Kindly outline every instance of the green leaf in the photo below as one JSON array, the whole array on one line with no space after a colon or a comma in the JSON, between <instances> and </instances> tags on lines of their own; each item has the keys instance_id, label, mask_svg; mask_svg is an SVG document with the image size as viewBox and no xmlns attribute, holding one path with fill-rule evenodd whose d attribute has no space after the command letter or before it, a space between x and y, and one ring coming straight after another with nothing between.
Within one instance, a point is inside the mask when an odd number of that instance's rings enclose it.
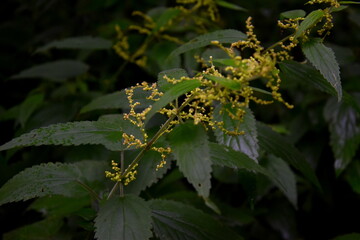
<instances>
[{"instance_id":1,"label":"green leaf","mask_svg":"<svg viewBox=\"0 0 360 240\"><path fill-rule=\"evenodd\" d=\"M139 195L141 191L145 190L145 189L158 181L167 171L171 165L171 158L169 155L166 160L167 163L163 167L156 170L156 166L160 163L161 159L161 155L159 153L152 151L147 151L140 161L139 165L136 169L137 171L136 180L129 183L126 187L126 192L134 194ZM129 163L135 158L139 151L135 151L130 154L126 151L125 159L125 163Z\"/></svg>"},{"instance_id":2,"label":"green leaf","mask_svg":"<svg viewBox=\"0 0 360 240\"><path fill-rule=\"evenodd\" d=\"M170 239L173 240L215 240L224 239L239 240L244 239L229 228L223 225L212 217L193 207L173 201L165 200L152 200L150 203L150 207L152 211L153 226L156 236L162 240Z\"/></svg>"},{"instance_id":3,"label":"green leaf","mask_svg":"<svg viewBox=\"0 0 360 240\"><path fill-rule=\"evenodd\" d=\"M330 135L330 144L332 148L334 155L335 160L334 167L338 176L347 166L355 155L360 143L360 129L357 122L359 117L355 109L354 109L345 103L338 103L334 98L328 99L328 101L324 109L324 116L329 125Z\"/></svg>"},{"instance_id":4,"label":"green leaf","mask_svg":"<svg viewBox=\"0 0 360 240\"><path fill-rule=\"evenodd\" d=\"M91 202L88 196L81 198L72 198L66 197L59 195L52 195L54 196L49 196L38 199L33 202L28 209L35 210L41 213L46 216L57 217L65 217L70 215L80 210L87 206L90 206Z\"/></svg>"},{"instance_id":5,"label":"green leaf","mask_svg":"<svg viewBox=\"0 0 360 240\"><path fill-rule=\"evenodd\" d=\"M340 101L342 97L342 89L340 79L340 73L339 66L335 58L334 52L323 44L321 39L315 38L311 39L302 45L302 49L307 59L313 64L315 68L319 70L326 80L333 86L337 93L338 101Z\"/></svg>"},{"instance_id":6,"label":"green leaf","mask_svg":"<svg viewBox=\"0 0 360 240\"><path fill-rule=\"evenodd\" d=\"M284 79L290 82L298 82L304 84L308 86L312 86L316 88L333 96L337 97L338 95L337 91L334 88L321 74L321 73L311 66L306 64L302 64L292 61L285 61L279 64L281 70L280 75L281 79ZM346 103L351 106L360 114L360 108L353 96L352 96L343 90L343 96L342 100Z\"/></svg>"},{"instance_id":7,"label":"green leaf","mask_svg":"<svg viewBox=\"0 0 360 240\"><path fill-rule=\"evenodd\" d=\"M144 240L148 239L152 236L151 227L151 210L146 202L142 199L133 195L126 195L121 198L112 198L103 203L100 207L100 210L95 220L95 225L96 229L95 238L99 240Z\"/></svg>"},{"instance_id":8,"label":"green leaf","mask_svg":"<svg viewBox=\"0 0 360 240\"><path fill-rule=\"evenodd\" d=\"M45 94L34 94L36 95L32 95L25 99L23 103L20 106L19 111L18 115L19 113L18 119L22 127L24 127L25 124L34 111L43 103L44 95Z\"/></svg>"},{"instance_id":9,"label":"green leaf","mask_svg":"<svg viewBox=\"0 0 360 240\"><path fill-rule=\"evenodd\" d=\"M243 121L237 121L233 119L229 116L229 113L234 113L234 110L229 106L224 106L219 104L214 111L214 120L219 121L223 121L224 123L223 127L227 130L232 131L244 131L246 134L235 136L231 136L226 134L220 129L215 129L215 134L218 142L232 148L236 151L239 151L244 153L257 162L257 159L259 155L258 151L259 149L257 137L256 122L252 112L249 108L244 109L246 112Z\"/></svg>"},{"instance_id":10,"label":"green leaf","mask_svg":"<svg viewBox=\"0 0 360 240\"><path fill-rule=\"evenodd\" d=\"M280 19L289 18L289 19L294 18L305 17L306 13L304 10L300 9L295 9L297 10L292 10L284 12L283 11L280 15Z\"/></svg>"},{"instance_id":11,"label":"green leaf","mask_svg":"<svg viewBox=\"0 0 360 240\"><path fill-rule=\"evenodd\" d=\"M345 172L345 177L347 181L355 193L360 194L360 161L355 159L347 169L346 174Z\"/></svg>"},{"instance_id":12,"label":"green leaf","mask_svg":"<svg viewBox=\"0 0 360 240\"><path fill-rule=\"evenodd\" d=\"M205 198L209 196L211 185L210 181L211 177L211 162L209 152L210 151L209 147L208 138L205 130L201 125L196 125L192 122L188 122L177 126L173 130L169 135L169 143L180 170L197 191L199 195Z\"/></svg>"},{"instance_id":13,"label":"green leaf","mask_svg":"<svg viewBox=\"0 0 360 240\"><path fill-rule=\"evenodd\" d=\"M165 92L163 96L157 101L156 101L147 115L147 117L146 122L150 120L153 115L162 108L166 106L169 103L182 95L189 92L194 89L201 86L201 82L198 80L188 80L180 82L174 85Z\"/></svg>"},{"instance_id":14,"label":"green leaf","mask_svg":"<svg viewBox=\"0 0 360 240\"><path fill-rule=\"evenodd\" d=\"M272 93L263 89L259 88L253 87L250 86L250 87L253 91L268 95L272 95Z\"/></svg>"},{"instance_id":15,"label":"green leaf","mask_svg":"<svg viewBox=\"0 0 360 240\"><path fill-rule=\"evenodd\" d=\"M330 9L330 13L337 12L347 9L349 6L341 5L342 6L335 8L337 7L331 7ZM340 1L339 3L341 4Z\"/></svg>"},{"instance_id":16,"label":"green leaf","mask_svg":"<svg viewBox=\"0 0 360 240\"><path fill-rule=\"evenodd\" d=\"M234 90L239 90L241 86L241 84L235 80L222 77L214 76L215 75L204 74L204 77L210 80L220 84L221 85L227 88Z\"/></svg>"},{"instance_id":17,"label":"green leaf","mask_svg":"<svg viewBox=\"0 0 360 240\"><path fill-rule=\"evenodd\" d=\"M202 35L197 37L182 45L173 51L169 56L169 58L175 57L176 56L194 49L197 49L211 44L211 41L219 41L219 43L231 43L236 42L240 40L244 40L248 37L245 34L239 31L231 29L226 29L224 30L220 30Z\"/></svg>"},{"instance_id":18,"label":"green leaf","mask_svg":"<svg viewBox=\"0 0 360 240\"><path fill-rule=\"evenodd\" d=\"M239 67L238 61L237 61L233 59L229 59L226 58L222 59L213 59L213 63L218 66L223 66L227 67L225 66ZM245 64L244 65L245 67Z\"/></svg>"},{"instance_id":19,"label":"green leaf","mask_svg":"<svg viewBox=\"0 0 360 240\"><path fill-rule=\"evenodd\" d=\"M350 1L341 1L338 3L343 4L360 4L360 2Z\"/></svg>"},{"instance_id":20,"label":"green leaf","mask_svg":"<svg viewBox=\"0 0 360 240\"><path fill-rule=\"evenodd\" d=\"M313 11L307 15L305 19L303 20L299 26L298 30L295 33L294 37L297 38L301 36L304 32L315 25L324 17L325 13L323 10L319 9L314 11Z\"/></svg>"},{"instance_id":21,"label":"green leaf","mask_svg":"<svg viewBox=\"0 0 360 240\"><path fill-rule=\"evenodd\" d=\"M231 168L244 169L248 171L262 174L269 178L289 199L294 206L296 206L296 193L294 197L293 189L288 188L293 186L285 182L287 179L274 174L274 171L269 171L260 165L250 158L245 154L241 152L236 151L228 147L214 143L210 143L210 152L211 160L214 165L226 166Z\"/></svg>"},{"instance_id":22,"label":"green leaf","mask_svg":"<svg viewBox=\"0 0 360 240\"><path fill-rule=\"evenodd\" d=\"M28 69L22 71L18 74L11 77L12 79L27 78L42 78L51 80L56 82L60 82L70 78L72 78L87 72L89 68L85 63L79 61L71 60L57 60L59 61L54 61L35 66Z\"/></svg>"},{"instance_id":23,"label":"green leaf","mask_svg":"<svg viewBox=\"0 0 360 240\"><path fill-rule=\"evenodd\" d=\"M331 240L356 240L360 239L360 233L351 233L349 234L338 236Z\"/></svg>"},{"instance_id":24,"label":"green leaf","mask_svg":"<svg viewBox=\"0 0 360 240\"><path fill-rule=\"evenodd\" d=\"M173 19L178 16L181 12L181 10L176 8L167 8L160 16L156 21L156 26L153 30L153 32L157 32L162 30L163 27L167 27L165 26Z\"/></svg>"},{"instance_id":25,"label":"green leaf","mask_svg":"<svg viewBox=\"0 0 360 240\"><path fill-rule=\"evenodd\" d=\"M53 239L60 230L63 225L63 220L59 218L48 218L50 219L45 219L19 228L12 231L4 234L3 237L4 240L32 240Z\"/></svg>"},{"instance_id":26,"label":"green leaf","mask_svg":"<svg viewBox=\"0 0 360 240\"><path fill-rule=\"evenodd\" d=\"M245 12L248 11L248 10L238 5L224 1L220 0L217 0L215 1L217 5L222 7L227 8L232 10L243 11Z\"/></svg>"},{"instance_id":27,"label":"green leaf","mask_svg":"<svg viewBox=\"0 0 360 240\"><path fill-rule=\"evenodd\" d=\"M63 123L51 125L50 126L37 129L13 139L0 147L0 151L6 150L17 147L51 145L61 145L66 146L88 144L99 144L104 145L108 150L117 151L123 150L125 146L122 143L122 132L125 131L130 134L130 132L141 138L141 133L136 127L129 122L122 119L121 114L115 119L100 119L97 121L87 121Z\"/></svg>"},{"instance_id":28,"label":"green leaf","mask_svg":"<svg viewBox=\"0 0 360 240\"><path fill-rule=\"evenodd\" d=\"M312 66L292 61L286 61L279 63L281 72L280 73L280 77L289 81L290 82L298 82L315 87L316 88L333 96L338 96L338 94L334 87L314 68Z\"/></svg>"},{"instance_id":29,"label":"green leaf","mask_svg":"<svg viewBox=\"0 0 360 240\"><path fill-rule=\"evenodd\" d=\"M263 162L262 161L262 166L266 168L270 173L278 178L281 182L281 183L285 185L284 188L288 191L284 192L284 193L290 201L296 208L297 204L297 195L296 180L295 175L288 165L283 159L271 155L264 159L267 161ZM273 182L277 185L278 185L277 182ZM281 190L281 186L277 186L280 188Z\"/></svg>"},{"instance_id":30,"label":"green leaf","mask_svg":"<svg viewBox=\"0 0 360 240\"><path fill-rule=\"evenodd\" d=\"M129 106L129 102L126 95L125 90L121 90L123 91L119 91L102 96L95 99L88 104L82 108L80 113L84 113L96 110L119 109L123 109L125 110L130 108ZM134 90L133 100L140 103L140 105L136 106L137 109L144 108L145 108L154 103L154 101L146 99L148 97L152 94L139 88L138 88Z\"/></svg>"},{"instance_id":31,"label":"green leaf","mask_svg":"<svg viewBox=\"0 0 360 240\"><path fill-rule=\"evenodd\" d=\"M306 177L316 186L321 189L320 184L316 176L314 171L301 153L292 144L279 134L275 132L265 125L259 122L257 124L258 137L260 149L262 149L284 160L297 169Z\"/></svg>"},{"instance_id":32,"label":"green leaf","mask_svg":"<svg viewBox=\"0 0 360 240\"><path fill-rule=\"evenodd\" d=\"M104 39L104 38L88 36L84 36L80 37L76 37L68 38L51 42L39 48L35 51L35 53L48 51L48 50L52 48L65 49L87 49L92 50L109 49L113 46L112 45L111 41Z\"/></svg>"},{"instance_id":33,"label":"green leaf","mask_svg":"<svg viewBox=\"0 0 360 240\"><path fill-rule=\"evenodd\" d=\"M79 163L72 164L52 163L48 163L34 166L26 169L16 175L12 178L0 188L0 205L11 202L26 200L37 197L41 197L51 195L61 195L69 197L77 197L86 195L87 191L84 187L87 183L98 180L104 180L104 166L105 165L90 161L86 161L78 165ZM89 174L92 170L93 174Z\"/></svg>"},{"instance_id":34,"label":"green leaf","mask_svg":"<svg viewBox=\"0 0 360 240\"><path fill-rule=\"evenodd\" d=\"M166 91L170 89L173 85L172 83L167 82L167 80L163 78L166 76L169 78L177 79L181 79L181 77L188 77L188 75L185 69L179 68L173 68L175 69L166 70L159 73L157 78L158 84L159 89L162 91Z\"/></svg>"}]
</instances>

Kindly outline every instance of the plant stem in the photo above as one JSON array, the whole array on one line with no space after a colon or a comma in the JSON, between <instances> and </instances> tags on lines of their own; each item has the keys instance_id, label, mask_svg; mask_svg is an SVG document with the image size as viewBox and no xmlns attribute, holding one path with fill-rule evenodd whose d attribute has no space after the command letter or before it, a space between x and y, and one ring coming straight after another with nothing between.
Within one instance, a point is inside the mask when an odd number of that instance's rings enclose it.
<instances>
[{"instance_id":1,"label":"plant stem","mask_svg":"<svg viewBox=\"0 0 360 240\"><path fill-rule=\"evenodd\" d=\"M122 178L128 174L135 166L141 159L143 156L159 138L167 129L170 125L172 120L174 120L186 105L187 105L193 100L194 96L192 95L183 102L181 106L178 108L176 113L169 117L169 118L162 126L158 131L153 137L140 152L123 173L122 171L121 178ZM109 194L107 198L108 200L114 193L116 188L119 186L120 182L116 182ZM121 165L121 169L124 169L123 165L122 167Z\"/></svg>"},{"instance_id":2,"label":"plant stem","mask_svg":"<svg viewBox=\"0 0 360 240\"><path fill-rule=\"evenodd\" d=\"M293 34L290 35L284 38L273 44L267 48L266 47L265 52L273 48L274 48L281 43L287 40L291 37L295 35Z\"/></svg>"},{"instance_id":3,"label":"plant stem","mask_svg":"<svg viewBox=\"0 0 360 240\"><path fill-rule=\"evenodd\" d=\"M121 176L123 176L124 168L124 151L121 151L120 166L120 172ZM120 197L123 198L124 196L124 186L123 182L120 182L119 189L120 187Z\"/></svg>"},{"instance_id":4,"label":"plant stem","mask_svg":"<svg viewBox=\"0 0 360 240\"><path fill-rule=\"evenodd\" d=\"M150 150L151 147L158 139L167 129L170 125L172 120L173 121L174 120L186 105L188 105L189 102L193 100L193 95L192 95L184 102L182 104L177 110L177 112L171 116L169 118L162 126L149 142L146 145L136 157L121 176L122 177L129 173L140 160L142 158L146 151Z\"/></svg>"},{"instance_id":5,"label":"plant stem","mask_svg":"<svg viewBox=\"0 0 360 240\"><path fill-rule=\"evenodd\" d=\"M92 196L98 201L100 201L101 200L97 193L95 191L85 184L77 180L75 181L83 187L83 188L89 192L91 196Z\"/></svg>"},{"instance_id":6,"label":"plant stem","mask_svg":"<svg viewBox=\"0 0 360 240\"><path fill-rule=\"evenodd\" d=\"M107 198L108 201L110 198L114 193L118 186L120 182L116 182L112 189L111 190Z\"/></svg>"}]
</instances>

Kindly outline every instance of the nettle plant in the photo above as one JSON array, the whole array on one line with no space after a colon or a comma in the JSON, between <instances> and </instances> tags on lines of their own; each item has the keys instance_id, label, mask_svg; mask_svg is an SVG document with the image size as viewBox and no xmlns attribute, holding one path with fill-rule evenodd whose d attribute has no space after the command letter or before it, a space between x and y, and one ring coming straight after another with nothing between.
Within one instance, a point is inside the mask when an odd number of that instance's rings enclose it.
<instances>
[{"instance_id":1,"label":"nettle plant","mask_svg":"<svg viewBox=\"0 0 360 240\"><path fill-rule=\"evenodd\" d=\"M257 121L250 107L254 105L267 105L278 102L288 109L295 107L281 94L282 78L304 82L351 104L354 100L352 96L342 91L339 67L332 50L323 43L333 26L332 14L346 7L334 0L312 0L306 4L324 6L307 14L302 9L283 12L277 25L289 34L285 38L266 48L262 46L255 33L251 17L246 20L246 34L236 30L228 29L202 34L185 43L177 37L166 32L189 16L201 33L206 31L206 24L199 16L203 13L214 22L219 18L215 1L178 1L192 8L179 7L167 9L155 19L140 12L134 13L144 19L144 26L131 25L127 31L117 28L119 40L113 49L128 63L133 63L146 68L148 57L146 53L152 42L161 39L180 44L166 59L173 62L182 54L210 46L210 53L194 56L202 70L190 72L180 68L176 68L160 72L156 83L142 82L126 89L97 98L83 108L81 114L96 110L121 109L122 114L104 114L96 121L81 121L56 124L33 130L16 138L1 146L1 151L19 147L49 145L76 146L86 144L100 144L115 153L114 159L80 161L73 163L45 163L26 169L13 177L0 190L0 204L39 198L31 204L29 208L44 212L44 220L12 234L21 234L38 226L50 227L55 232L60 231L64 217L75 212L81 212L83 228L90 232L95 231L95 238L104 240L125 239L242 239L241 234L232 228L231 220L221 221L223 208L220 201L212 199L211 184L213 169L239 169L247 171L251 175L262 175L269 179L288 199L293 206L297 207L296 177L290 166L320 190L320 185L313 170L300 152L278 132L265 124ZM182 173L202 201L199 205L206 213L191 205L158 197L144 194L144 190L150 187L161 192L161 187L181 179ZM146 39L136 52L132 52L127 35L130 29L146 35ZM295 48L300 48L307 60L303 62L294 61L293 53ZM336 169L340 172L350 163L349 159L336 162ZM327 107L329 123L332 118L336 101ZM222 5L237 7L221 1Z\"/></svg>"}]
</instances>

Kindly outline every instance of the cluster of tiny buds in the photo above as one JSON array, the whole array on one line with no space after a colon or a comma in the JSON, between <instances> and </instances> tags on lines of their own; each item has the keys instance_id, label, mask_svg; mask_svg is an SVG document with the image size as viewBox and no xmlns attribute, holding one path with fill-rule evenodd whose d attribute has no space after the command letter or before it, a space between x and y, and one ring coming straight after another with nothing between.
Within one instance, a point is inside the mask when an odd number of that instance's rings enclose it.
<instances>
[{"instance_id":1,"label":"cluster of tiny buds","mask_svg":"<svg viewBox=\"0 0 360 240\"><path fill-rule=\"evenodd\" d=\"M333 7L337 8L340 7L340 3L336 0L310 0L312 1L308 1L307 4L319 4L323 3L328 4Z\"/></svg>"},{"instance_id":2,"label":"cluster of tiny buds","mask_svg":"<svg viewBox=\"0 0 360 240\"><path fill-rule=\"evenodd\" d=\"M230 106L231 110L226 112L230 118L237 121L241 124L246 113L245 109L249 106L250 101L263 105L270 104L275 100L282 103L290 110L293 106L285 101L280 93L280 71L276 66L278 61L291 59L289 52L301 42L307 39L314 28L306 29L300 38L296 38L292 35L266 49L263 48L254 31L254 27L251 22L251 16L246 21L247 39L234 42L228 47L224 46L217 40L210 42L224 51L230 58L231 64L223 68L215 67L212 57L207 61L197 56L197 60L206 69L192 77L171 78L167 76L162 77L168 82L175 85L181 82L196 79L201 83L201 87L196 88L186 94L182 102L184 105L178 106L178 99L157 112L173 119L167 126L161 134L169 133L174 126L188 120L192 120L194 124L201 124L212 129L218 128L228 135L233 136L243 135L244 131L237 129L225 129L223 121L218 121L214 115L214 105L219 104ZM127 147L144 148L158 152L162 159L156 167L156 171L166 165L165 159L172 152L170 147L162 147L148 146L144 123L147 115L151 109L151 105L137 112L141 103L134 100L134 89L140 89L148 94L146 100L158 101L163 95L156 84L149 84L145 82L125 90L130 108L129 113L124 114L124 118L139 128L143 134L143 140L128 133L123 133L123 142ZM114 181L123 181L125 186L134 179L137 172L134 166L125 176L121 176L121 170L116 162L112 161L113 172L106 171L106 176ZM251 86L250 82L258 78L266 79L266 88L270 89L267 93L272 96L272 100L260 99L255 93L256 91L265 93L263 89L259 89ZM297 30L304 18L300 18L284 19L278 23L281 28ZM322 28L318 30L319 34L323 34L332 28L332 17L329 12L324 11L325 22ZM326 3L338 8L339 3L335 0L312 0L307 4ZM250 57L237 56L237 50L251 49L253 53ZM135 14L144 18L148 28L153 28L152 19L137 11ZM182 3L206 4L210 5L210 1L188 0L177 0ZM128 47L126 43L122 43L124 50ZM281 46L279 51L273 46ZM235 85L226 85L232 83Z\"/></svg>"},{"instance_id":3,"label":"cluster of tiny buds","mask_svg":"<svg viewBox=\"0 0 360 240\"><path fill-rule=\"evenodd\" d=\"M135 170L138 165L139 164L135 164L129 172L124 176L122 176L122 172L120 167L118 167L118 163L116 163L113 159L111 162L113 172L107 171L105 171L105 176L113 181L118 182L123 182L125 186L129 184L130 182L135 180L136 179L135 175L137 174L137 170Z\"/></svg>"},{"instance_id":4,"label":"cluster of tiny buds","mask_svg":"<svg viewBox=\"0 0 360 240\"><path fill-rule=\"evenodd\" d=\"M172 151L170 147L165 148L163 147L156 147L154 146L150 149L157 152L161 154L161 159L160 163L156 166L156 171L157 171L161 168L165 166L166 162L166 160L165 160L168 154L170 154Z\"/></svg>"}]
</instances>

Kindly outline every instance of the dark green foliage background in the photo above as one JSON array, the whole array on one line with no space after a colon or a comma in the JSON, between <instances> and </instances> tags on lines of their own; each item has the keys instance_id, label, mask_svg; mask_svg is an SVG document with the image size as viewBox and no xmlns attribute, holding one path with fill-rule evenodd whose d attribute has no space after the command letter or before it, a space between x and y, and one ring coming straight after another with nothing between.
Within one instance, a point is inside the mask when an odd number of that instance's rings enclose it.
<instances>
[{"instance_id":1,"label":"dark green foliage background","mask_svg":"<svg viewBox=\"0 0 360 240\"><path fill-rule=\"evenodd\" d=\"M112 49L91 51L87 50L68 50L52 49L44 53L33 54L39 48L55 40L78 36L102 37L116 43L115 23L125 27L134 22L140 23L139 19L131 16L133 10L147 11L157 6L173 6L175 1L163 1L85 0L66 1L60 0L2 0L0 11L0 145L35 128L71 121L97 120L100 112L80 113L81 108L98 96L117 91L143 81L155 82L161 66L154 64L146 71L133 64L127 64L125 70L118 72L124 62ZM219 202L228 204L221 207L225 218L236 223L234 229L247 239L330 239L340 235L360 231L358 219L360 215L360 162L357 139L344 150L352 160L348 167L337 176L334 166L335 159L332 148L338 147L337 139L346 138L345 126L330 137L329 126L337 116L337 121L344 121L340 115L324 118L325 105L330 112L339 107L331 96L314 88L304 80L293 81L289 78L283 80L283 92L287 100L296 106L292 111L279 104L264 106L250 106L257 120L285 130L285 138L296 146L315 170L322 189L317 188L298 174L298 205L296 210L280 191L267 188L269 183L262 177L243 171L236 172L228 168L214 169L211 194ZM358 128L360 80L360 5L355 5L335 15L333 32L327 39L327 45L333 49L341 68L342 87L356 99L350 110L345 107L339 112L356 118L355 124ZM256 34L266 47L287 35L275 26L281 12L294 9L314 10L312 6L304 6L304 1L266 0L231 1L249 10L242 13L220 7L221 22L207 26L209 31L225 28L245 31L245 20L249 15L253 17ZM115 159L119 157L101 146L59 147L53 145L12 150L0 153L0 186L22 170L33 165L50 162L63 162L70 163L83 160ZM30 67L59 59L70 59L84 61L90 69L81 76L58 82L38 78L26 79L12 79L11 77ZM167 174L166 180L146 190L142 197L147 198L159 196L189 204L211 213L196 197L192 187L178 171L174 170ZM27 209L32 201L7 204L0 207L0 239L2 234L42 219L41 214L33 209ZM67 220L74 224L67 229L74 239L92 239L93 231L79 215L71 215ZM41 94L44 99L28 116L21 118L32 104L10 112L10 108L23 105L27 96ZM293 53L297 62L305 59L300 49L295 49ZM134 36L131 40L134 46L142 40L142 36ZM104 113L115 113L111 109ZM287 66L281 65L282 70Z\"/></svg>"}]
</instances>

